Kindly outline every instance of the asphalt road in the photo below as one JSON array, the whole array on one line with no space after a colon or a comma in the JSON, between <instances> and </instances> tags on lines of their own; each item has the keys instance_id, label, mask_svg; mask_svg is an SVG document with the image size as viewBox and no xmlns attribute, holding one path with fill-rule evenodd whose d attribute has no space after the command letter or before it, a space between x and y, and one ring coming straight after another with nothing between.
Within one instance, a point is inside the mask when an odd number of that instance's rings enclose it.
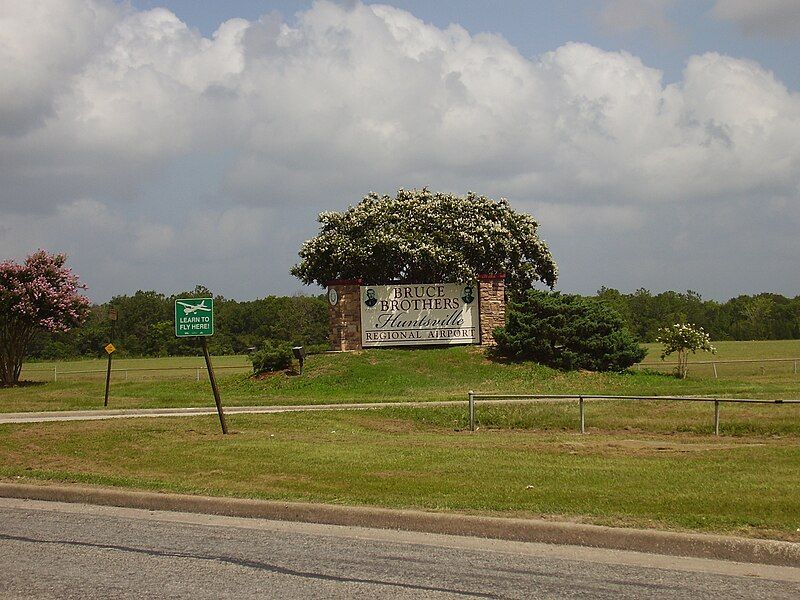
<instances>
[{"instance_id":1,"label":"asphalt road","mask_svg":"<svg viewBox=\"0 0 800 600\"><path fill-rule=\"evenodd\" d=\"M652 555L629 552L359 528L67 504L0 498L0 598L193 598L447 598L652 598L667 599L706 598L800 598L800 569Z\"/></svg>"}]
</instances>

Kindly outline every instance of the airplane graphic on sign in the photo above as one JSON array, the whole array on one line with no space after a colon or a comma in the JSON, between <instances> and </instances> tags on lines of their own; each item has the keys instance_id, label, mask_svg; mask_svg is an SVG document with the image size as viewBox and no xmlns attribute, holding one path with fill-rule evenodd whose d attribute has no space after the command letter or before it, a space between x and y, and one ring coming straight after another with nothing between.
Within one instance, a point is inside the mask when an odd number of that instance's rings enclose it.
<instances>
[{"instance_id":1,"label":"airplane graphic on sign","mask_svg":"<svg viewBox=\"0 0 800 600\"><path fill-rule=\"evenodd\" d=\"M209 312L212 310L211 307L205 307L205 300L201 300L200 304L191 304L186 302L178 301L176 303L184 307L184 314L187 315L193 314L194 312L199 311Z\"/></svg>"}]
</instances>

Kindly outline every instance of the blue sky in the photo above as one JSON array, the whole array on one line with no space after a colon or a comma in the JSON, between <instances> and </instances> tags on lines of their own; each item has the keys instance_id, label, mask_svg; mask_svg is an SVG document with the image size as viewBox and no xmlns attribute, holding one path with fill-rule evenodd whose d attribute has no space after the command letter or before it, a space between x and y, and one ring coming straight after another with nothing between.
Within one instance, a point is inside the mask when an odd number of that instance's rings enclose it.
<instances>
[{"instance_id":1,"label":"blue sky","mask_svg":"<svg viewBox=\"0 0 800 600\"><path fill-rule=\"evenodd\" d=\"M534 214L560 268L559 290L592 293L600 287L694 290L712 299L770 290L797 296L800 273L800 63L800 3L795 0L737 0L455 1L336 2L139 0L63 0L55 4L13 3L7 19L0 21L0 115L0 258L21 258L40 247L68 253L95 301L145 288L171 292L203 284L220 294L240 298L311 291L287 274L303 241L315 234L317 212L344 209L371 190L390 194L399 187L422 187L508 198L517 209Z\"/></svg>"}]
</instances>

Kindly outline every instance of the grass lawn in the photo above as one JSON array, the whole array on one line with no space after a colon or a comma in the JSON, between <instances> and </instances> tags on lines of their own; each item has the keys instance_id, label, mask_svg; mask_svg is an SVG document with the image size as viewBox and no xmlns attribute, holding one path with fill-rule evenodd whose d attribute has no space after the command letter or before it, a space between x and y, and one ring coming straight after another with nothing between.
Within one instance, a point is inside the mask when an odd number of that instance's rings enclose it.
<instances>
[{"instance_id":1,"label":"grass lawn","mask_svg":"<svg viewBox=\"0 0 800 600\"><path fill-rule=\"evenodd\" d=\"M571 393L629 395L703 395L728 397L798 398L798 377L788 365L780 372L748 373L720 368L719 378L690 368L690 379L680 381L666 373L644 369L623 374L578 372L564 373L530 363L499 363L487 359L482 349L464 346L440 349L408 350L384 349L356 353L316 355L308 357L303 377L280 373L256 381L246 373L219 372L222 401L227 406L419 400L465 399L467 391L514 393ZM181 376L122 380L118 374L112 379L110 408L178 407L213 404L207 380L195 381L196 372L191 370ZM104 377L92 378L66 378L23 387L0 389L0 412L102 408ZM152 364L163 366L201 365L201 359L188 357L177 359L149 359ZM216 364L241 364L243 357L215 358ZM740 344L746 346L760 351L762 342Z\"/></svg>"},{"instance_id":2,"label":"grass lawn","mask_svg":"<svg viewBox=\"0 0 800 600\"><path fill-rule=\"evenodd\" d=\"M800 541L800 426L796 409L768 407L724 407L728 434L718 439L709 435L711 416L693 406L632 406L610 403L592 405L588 413L589 434L575 433L575 405L488 407L480 411L481 428L475 434L464 430L465 410L401 408L359 412L234 415L229 420L233 435L221 436L215 417L60 423L0 426L0 477L20 481L31 479L89 483L188 493L454 511L478 514L564 518L593 523L726 533Z\"/></svg>"},{"instance_id":3,"label":"grass lawn","mask_svg":"<svg viewBox=\"0 0 800 600\"><path fill-rule=\"evenodd\" d=\"M14 480L41 479L204 494L572 519L586 522L729 533L800 541L800 405L722 405L722 437L712 437L713 407L697 403L589 401L586 407L587 436L579 433L576 401L505 406L477 405L478 432L468 433L466 406L386 409L359 412L228 415L232 435L222 436L215 416L173 419L56 423L0 426L0 477ZM622 394L626 395L703 395L723 397L798 398L798 376L791 371L719 370L719 377L693 369L685 381L646 368L622 374L563 373L533 364L494 363L477 347L417 350L386 350L310 356L303 377L281 373L256 380L241 372L219 377L224 405L329 403L404 400L466 399L466 392ZM214 406L208 384L189 374L113 380L110 407ZM2 411L101 408L104 380L78 377L0 390ZM721 344L719 358L800 355L797 342ZM199 358L129 361L128 365L199 366ZM243 357L216 358L217 364L241 364Z\"/></svg>"}]
</instances>

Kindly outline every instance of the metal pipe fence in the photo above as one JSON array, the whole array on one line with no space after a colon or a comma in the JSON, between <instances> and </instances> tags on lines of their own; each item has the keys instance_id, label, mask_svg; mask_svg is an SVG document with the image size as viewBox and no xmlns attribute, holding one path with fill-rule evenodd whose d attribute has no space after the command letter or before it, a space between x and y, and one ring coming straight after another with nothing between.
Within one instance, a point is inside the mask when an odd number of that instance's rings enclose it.
<instances>
[{"instance_id":1,"label":"metal pipe fence","mask_svg":"<svg viewBox=\"0 0 800 600\"><path fill-rule=\"evenodd\" d=\"M730 365L736 367L742 367L752 365L756 365L760 366L760 372L764 373L767 369L782 363L789 363L789 369L794 375L798 375L798 363L800 363L800 358L764 358L760 359L741 359L719 360L705 360L691 361L687 364L690 369L695 366L710 367L715 378L719 377L717 366ZM676 361L660 361L656 362L645 362L636 364L634 368L638 371L644 368L648 368L657 370L667 367L677 367L679 363Z\"/></svg>"},{"instance_id":2,"label":"metal pipe fence","mask_svg":"<svg viewBox=\"0 0 800 600\"><path fill-rule=\"evenodd\" d=\"M720 405L725 403L746 404L781 405L800 404L800 399L757 399L735 398L689 397L679 396L628 396L577 394L488 394L468 391L468 410L470 430L475 431L475 417L476 399L484 399L486 403L498 404L525 403L540 400L548 401L569 400L578 400L579 410L579 427L581 434L585 433L585 401L590 400L656 401L702 402L714 403L714 434L720 436Z\"/></svg>"},{"instance_id":3,"label":"metal pipe fence","mask_svg":"<svg viewBox=\"0 0 800 600\"><path fill-rule=\"evenodd\" d=\"M176 366L172 367L138 367L112 368L111 374L122 375L127 382L130 373L154 372L156 373L171 372L178 372L181 374L186 371L191 371L195 372L195 378L198 382L206 371L206 366ZM41 369L23 367L23 375L29 375L33 373L48 373L48 379L52 374L52 380L57 382L60 378L78 375L91 375L106 374L106 369L72 370L63 371L54 366L53 368ZM215 370L226 369L234 369L252 371L252 365L244 365L222 365L214 366Z\"/></svg>"}]
</instances>

